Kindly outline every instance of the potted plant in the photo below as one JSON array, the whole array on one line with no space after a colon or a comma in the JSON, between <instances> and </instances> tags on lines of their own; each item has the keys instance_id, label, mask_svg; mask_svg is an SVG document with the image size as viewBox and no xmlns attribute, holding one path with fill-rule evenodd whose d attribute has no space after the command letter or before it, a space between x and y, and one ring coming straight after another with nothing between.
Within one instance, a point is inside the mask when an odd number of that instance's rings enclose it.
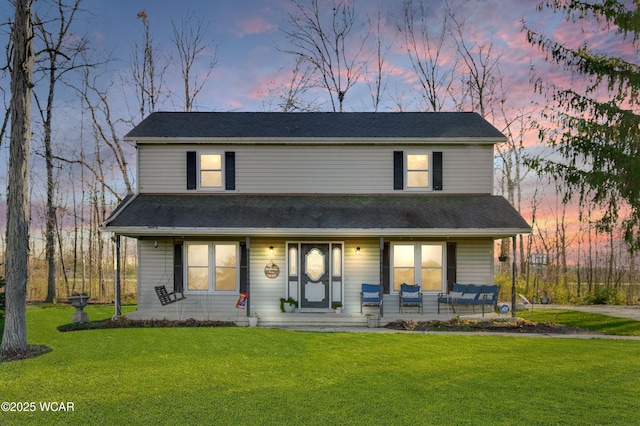
<instances>
[{"instance_id":1,"label":"potted plant","mask_svg":"<svg viewBox=\"0 0 640 426\"><path fill-rule=\"evenodd\" d=\"M340 302L332 302L332 307L336 313L341 313L342 311L342 303Z\"/></svg>"},{"instance_id":2,"label":"potted plant","mask_svg":"<svg viewBox=\"0 0 640 426\"><path fill-rule=\"evenodd\" d=\"M281 312L286 313L291 313L295 311L295 310L298 306L298 302L290 296L287 298L280 298L280 308Z\"/></svg>"},{"instance_id":3,"label":"potted plant","mask_svg":"<svg viewBox=\"0 0 640 426\"><path fill-rule=\"evenodd\" d=\"M248 316L249 326L251 327L255 327L258 325L259 319L260 318L257 313L251 313L249 317Z\"/></svg>"}]
</instances>

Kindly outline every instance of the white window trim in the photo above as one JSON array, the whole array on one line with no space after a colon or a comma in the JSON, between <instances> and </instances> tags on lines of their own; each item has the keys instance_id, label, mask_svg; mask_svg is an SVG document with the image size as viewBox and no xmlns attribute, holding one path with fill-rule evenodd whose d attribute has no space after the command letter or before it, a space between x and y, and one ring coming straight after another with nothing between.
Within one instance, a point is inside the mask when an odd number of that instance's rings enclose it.
<instances>
[{"instance_id":1,"label":"white window trim","mask_svg":"<svg viewBox=\"0 0 640 426\"><path fill-rule=\"evenodd\" d=\"M413 150L411 151L405 151L403 160L404 166L403 174L404 182L404 190L412 192L429 192L433 191L433 150L424 151L426 150ZM428 155L428 187L408 187L408 180L409 182L408 175L409 170L408 168L408 155Z\"/></svg>"},{"instance_id":2,"label":"white window trim","mask_svg":"<svg viewBox=\"0 0 640 426\"><path fill-rule=\"evenodd\" d=\"M196 151L196 168L197 190L201 191L205 191L216 192L225 190L225 151L215 151L206 150L202 151ZM214 187L208 187L210 186L203 187L201 183L201 168L200 159L201 155L220 155L220 162L221 182L220 186Z\"/></svg>"},{"instance_id":3,"label":"white window trim","mask_svg":"<svg viewBox=\"0 0 640 426\"><path fill-rule=\"evenodd\" d=\"M422 293L436 294L440 292L446 291L446 275L447 267L446 262L447 258L446 251L446 243L438 241L397 241L390 243L389 266L390 271L390 294L394 294L398 295L399 291L394 289L394 276L395 266L393 262L394 260L394 247L397 245L414 245L414 277L416 281L414 284L420 285ZM421 262L422 258L421 247L423 245L438 245L442 247L442 288L439 290L426 290L422 288L422 267ZM437 268L429 268L433 270Z\"/></svg>"},{"instance_id":4,"label":"white window trim","mask_svg":"<svg viewBox=\"0 0 640 426\"><path fill-rule=\"evenodd\" d=\"M185 247L183 255L184 256L183 263L184 264L183 273L184 293L187 294L199 295L208 294L220 294L239 295L240 267L240 259L239 242L235 241L210 241L184 241ZM217 245L235 245L236 261L236 281L234 290L216 290L215 275L215 271L216 267L215 262L215 251L214 247ZM192 244L195 245L209 245L208 254L209 286L207 290L189 290L188 279L189 266L188 251L188 246Z\"/></svg>"}]
</instances>

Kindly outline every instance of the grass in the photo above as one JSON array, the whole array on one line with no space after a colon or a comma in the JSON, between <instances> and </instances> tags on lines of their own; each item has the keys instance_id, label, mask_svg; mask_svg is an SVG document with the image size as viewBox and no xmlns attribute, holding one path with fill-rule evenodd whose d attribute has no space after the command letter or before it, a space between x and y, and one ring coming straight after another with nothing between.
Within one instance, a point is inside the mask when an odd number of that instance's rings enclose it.
<instances>
[{"instance_id":1,"label":"grass","mask_svg":"<svg viewBox=\"0 0 640 426\"><path fill-rule=\"evenodd\" d=\"M242 327L114 329L60 332L55 328L70 321L72 308L48 308L28 310L29 343L50 346L52 352L30 360L0 363L0 401L73 402L74 412L27 412L0 412L0 424L189 424L258 425L338 424L342 425L475 424L513 425L526 424L640 424L640 413L637 409L640 342L596 339L548 339L511 336L350 333L318 333ZM111 308L89 307L87 311L91 320L110 317Z\"/></svg>"},{"instance_id":2,"label":"grass","mask_svg":"<svg viewBox=\"0 0 640 426\"><path fill-rule=\"evenodd\" d=\"M610 335L619 335L640 336L640 322L630 319L614 317L600 314L562 309L556 309L536 308L531 311L518 311L518 316L527 319L537 322L550 322L563 324L591 330Z\"/></svg>"}]
</instances>

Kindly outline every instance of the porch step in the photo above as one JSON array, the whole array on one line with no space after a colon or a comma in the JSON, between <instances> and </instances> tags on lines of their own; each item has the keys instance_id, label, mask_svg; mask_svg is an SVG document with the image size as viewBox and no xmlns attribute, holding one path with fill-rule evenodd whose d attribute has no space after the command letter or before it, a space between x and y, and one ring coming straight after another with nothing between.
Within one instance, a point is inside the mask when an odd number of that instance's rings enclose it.
<instances>
[{"instance_id":1,"label":"porch step","mask_svg":"<svg viewBox=\"0 0 640 426\"><path fill-rule=\"evenodd\" d=\"M258 326L268 328L337 328L360 327L367 327L367 316L357 313L300 313L299 312L286 314L276 313L270 313L260 314ZM435 320L446 321L459 316L464 318L482 320L481 314L470 313L462 314L452 314L445 312L438 314L436 312L412 313L405 313L401 314L396 312L387 314L380 319L380 327L398 320L415 321L419 322ZM243 325L248 324L248 319L244 317L235 322L239 325ZM485 315L484 319L496 318L496 314L491 313Z\"/></svg>"},{"instance_id":2,"label":"porch step","mask_svg":"<svg viewBox=\"0 0 640 426\"><path fill-rule=\"evenodd\" d=\"M338 314L331 312L325 313L290 313L286 314L276 313L272 313L260 314L259 326L264 327L286 328L291 327L329 327L333 326L352 327L366 327L368 321L364 315L345 313Z\"/></svg>"},{"instance_id":3,"label":"porch step","mask_svg":"<svg viewBox=\"0 0 640 426\"><path fill-rule=\"evenodd\" d=\"M341 313L329 312L323 313L297 312L291 313L269 312L259 312L259 327L270 328L347 328L351 327L356 328L367 327L367 316L356 312ZM142 312L136 311L126 314L127 318L134 319L148 319L152 318L174 320L183 320L191 318L201 320L232 322L240 326L248 326L248 318L244 312L231 313L227 312L213 312L207 313L178 309L162 309L146 310ZM470 311L460 312L444 311L439 314L435 312L426 312L422 314L411 312L401 314L397 312L386 313L380 320L381 326L397 320L420 321L440 320L445 321L457 317L472 319L482 319L481 314ZM498 314L486 312L485 319L495 318Z\"/></svg>"}]
</instances>

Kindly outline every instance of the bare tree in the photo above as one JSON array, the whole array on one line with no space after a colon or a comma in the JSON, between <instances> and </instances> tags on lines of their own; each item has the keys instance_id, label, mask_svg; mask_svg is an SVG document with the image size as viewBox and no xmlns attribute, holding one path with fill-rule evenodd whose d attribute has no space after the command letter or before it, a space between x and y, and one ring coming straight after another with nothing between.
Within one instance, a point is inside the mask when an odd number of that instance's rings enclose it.
<instances>
[{"instance_id":1,"label":"bare tree","mask_svg":"<svg viewBox=\"0 0 640 426\"><path fill-rule=\"evenodd\" d=\"M29 203L28 196L30 140L31 136L31 99L33 87L33 71L34 61L32 15L31 10L32 0L15 0L15 18L12 29L13 55L11 74L11 131L7 209L6 285L6 316L2 342L0 346L0 358L8 358L17 354L25 353L28 349L26 323L26 294L29 247Z\"/></svg>"},{"instance_id":2,"label":"bare tree","mask_svg":"<svg viewBox=\"0 0 640 426\"><path fill-rule=\"evenodd\" d=\"M353 0L334 0L330 3L332 10L327 12L330 16L328 22L324 21L325 10L320 10L319 0L309 0L308 5L302 0L292 0L296 8L296 13L290 13L288 18L292 29L283 30L291 46L282 50L301 58L313 66L319 75L322 86L329 94L333 111L343 111L345 97L348 92L355 84L362 74L365 63L362 58L368 34L358 33L358 23Z\"/></svg>"},{"instance_id":3,"label":"bare tree","mask_svg":"<svg viewBox=\"0 0 640 426\"><path fill-rule=\"evenodd\" d=\"M387 41L385 37L385 33L382 27L382 15L379 7L374 18L369 18L369 25L373 30L373 39L374 47L373 51L374 63L373 72L369 73L373 77L367 79L371 98L374 111L377 112L380 106L382 96L386 89L386 76L384 67L385 65L386 56L392 47L392 43Z\"/></svg>"},{"instance_id":4,"label":"bare tree","mask_svg":"<svg viewBox=\"0 0 640 426\"><path fill-rule=\"evenodd\" d=\"M501 102L498 106L499 121L504 124L502 131L508 139L505 143L496 145L496 151L501 163L499 170L501 191L516 210L522 211L522 184L526 178L529 170L524 165L524 141L528 134L533 128L531 121L531 115L523 108L517 111L507 111L505 103ZM523 236L519 234L520 270L524 272L526 255L524 245ZM509 245L501 246L500 256L509 256Z\"/></svg>"},{"instance_id":5,"label":"bare tree","mask_svg":"<svg viewBox=\"0 0 640 426\"><path fill-rule=\"evenodd\" d=\"M184 86L184 107L185 111L192 111L195 100L210 76L218 60L216 46L207 46L204 41L204 37L208 27L204 25L201 17L197 17L192 13L186 19L182 18L179 29L173 19L171 20L172 30L172 41L178 53L182 79ZM199 58L207 51L209 47L210 62L202 69L202 79L198 80L198 73L194 73L194 66Z\"/></svg>"},{"instance_id":6,"label":"bare tree","mask_svg":"<svg viewBox=\"0 0 640 426\"><path fill-rule=\"evenodd\" d=\"M148 113L155 111L158 103L163 92L164 80L164 74L168 66L168 61L158 65L157 62L159 54L158 49L155 45L151 36L149 20L145 10L138 12L137 16L142 22L144 31L143 40L143 44L134 43L133 48L133 53L131 57L131 73L138 101L139 111L139 120L143 119Z\"/></svg>"},{"instance_id":7,"label":"bare tree","mask_svg":"<svg viewBox=\"0 0 640 426\"><path fill-rule=\"evenodd\" d=\"M10 99L7 103L6 99L6 93L4 89L0 89L3 95L3 105L5 105L4 111L4 115L0 129L0 146L4 139L9 122L10 118ZM5 69L0 70L4 74L8 68L8 64ZM4 75L3 78L4 80Z\"/></svg>"},{"instance_id":8,"label":"bare tree","mask_svg":"<svg viewBox=\"0 0 640 426\"><path fill-rule=\"evenodd\" d=\"M458 70L460 82L458 86L459 97L456 101L458 108L465 109L469 108L495 124L497 120L504 120L505 124L503 130L512 138L516 136L513 131L514 119L506 111L506 90L503 86L503 78L499 66L502 55L495 47L493 41L482 41L469 30L466 19L458 17L453 9L447 4L446 13L450 24L448 30L455 45L457 55L461 61ZM515 196L522 179L520 175L521 169L522 141L518 142L514 139L507 141L507 151L498 149L503 161L503 182L506 186L507 198L514 207L520 209ZM508 259L511 252L511 238L503 238L500 245L500 258ZM506 269L508 265L505 259L502 267ZM524 135L517 135L520 139ZM516 112L515 117L520 113Z\"/></svg>"},{"instance_id":9,"label":"bare tree","mask_svg":"<svg viewBox=\"0 0 640 426\"><path fill-rule=\"evenodd\" d=\"M113 182L124 184L126 194L133 194L133 185L129 168L129 159L131 152L125 148L123 142L119 136L117 125L121 120L112 114L110 99L112 83L105 89L99 88L97 78L91 75L89 68L84 68L82 76L82 88L74 87L82 99L84 111L88 114L93 142L93 152L87 154L82 150L78 158L68 161L72 163L82 164L83 170L89 171L89 176L83 184L83 192L86 184L89 195L87 196L90 207L89 232L89 273L90 279L89 288L93 289L93 279L95 274L98 283L97 292L97 298L104 301L109 293L104 272L105 258L109 252L106 246L109 242L98 230L100 224L106 220L108 211L111 206L107 200L112 198L117 203L123 199L123 193Z\"/></svg>"},{"instance_id":10,"label":"bare tree","mask_svg":"<svg viewBox=\"0 0 640 426\"><path fill-rule=\"evenodd\" d=\"M133 185L129 173L128 156L123 147L116 125L118 119L112 116L109 99L109 89L99 89L95 79L90 74L89 68L85 68L82 75L83 87L79 88L74 87L80 95L89 115L95 138L100 141L95 143L96 150L100 150L102 146L106 146L115 162L117 170L119 170L127 194L133 194ZM100 181L104 188L120 201L123 195L109 182L104 173L100 168L101 164L94 161L93 164L81 159L71 161L81 164L92 173L95 178Z\"/></svg>"},{"instance_id":11,"label":"bare tree","mask_svg":"<svg viewBox=\"0 0 640 426\"><path fill-rule=\"evenodd\" d=\"M314 70L312 66L304 61L301 57L297 57L289 80L287 84L273 83L273 87L269 89L269 98L266 106L269 108L271 104L275 103L277 110L284 112L311 112L320 110L320 104L317 98L307 96L317 84L314 79Z\"/></svg>"},{"instance_id":12,"label":"bare tree","mask_svg":"<svg viewBox=\"0 0 640 426\"><path fill-rule=\"evenodd\" d=\"M56 85L63 75L85 65L77 62L86 47L86 38L70 37L71 27L82 0L76 0L71 4L67 6L63 0L57 0L56 4L58 16L45 23L36 13L34 28L37 35L43 45L42 51L37 53L36 57L42 54L45 58L38 68L37 72L41 72L47 81L48 89L45 104L41 103L37 92L35 98L43 124L43 140L47 182L45 221L46 226L45 235L45 254L47 261L47 294L44 302L52 303L56 295L55 264L55 251L56 207L54 203L57 182L53 175L54 165L54 159L52 145L52 128L53 110Z\"/></svg>"},{"instance_id":13,"label":"bare tree","mask_svg":"<svg viewBox=\"0 0 640 426\"><path fill-rule=\"evenodd\" d=\"M445 66L444 62L451 59L447 49L447 38L450 13L443 13L439 26L435 30L429 19L436 21L433 17L433 13L428 7L424 0L405 0L403 7L403 21L399 29L403 34L405 47L419 83L422 89L421 94L426 104L427 109L433 111L440 111L444 109L447 102L454 98L454 87L457 64L455 60Z\"/></svg>"},{"instance_id":14,"label":"bare tree","mask_svg":"<svg viewBox=\"0 0 640 426\"><path fill-rule=\"evenodd\" d=\"M470 31L465 19L458 18L450 7L447 12L450 24L450 32L455 43L458 54L463 64L460 70L462 81L462 90L469 102L472 110L476 111L485 118L489 118L495 114L495 107L504 102L505 92L502 88L502 77L499 66L503 53L496 50L494 43L490 41L482 42Z\"/></svg>"}]
</instances>

